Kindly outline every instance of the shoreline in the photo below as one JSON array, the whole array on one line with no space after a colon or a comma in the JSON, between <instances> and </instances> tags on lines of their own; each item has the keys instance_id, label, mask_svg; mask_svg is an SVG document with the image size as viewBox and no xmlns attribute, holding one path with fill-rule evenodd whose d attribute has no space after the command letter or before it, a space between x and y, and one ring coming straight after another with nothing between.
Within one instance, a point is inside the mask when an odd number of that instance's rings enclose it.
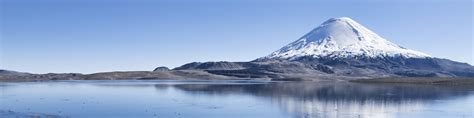
<instances>
[{"instance_id":1,"label":"shoreline","mask_svg":"<svg viewBox=\"0 0 474 118\"><path fill-rule=\"evenodd\" d=\"M358 83L373 83L371 84L380 83L384 83L403 84L415 84L434 85L474 85L474 78L458 77L457 78L451 77L404 77L402 78L381 78L365 79L349 80L349 82Z\"/></svg>"},{"instance_id":2,"label":"shoreline","mask_svg":"<svg viewBox=\"0 0 474 118\"><path fill-rule=\"evenodd\" d=\"M318 79L312 80L298 79L290 78L292 79L272 78L215 78L209 77L211 78L138 78L134 78L126 79L122 78L116 79L105 78L99 79L100 78L88 79L79 79L63 78L51 79L29 78L24 78L14 79L10 78L8 79L0 78L0 82L43 82L66 81L123 81L145 81L143 82L150 81L270 81L279 82L283 81L290 82L302 82L306 81L323 82L348 82L353 83L376 84L408 84L431 85L474 85L474 78L458 77L404 77L396 78L398 77L390 78L381 78L359 79L346 80L334 79L335 80L326 79L322 80Z\"/></svg>"}]
</instances>

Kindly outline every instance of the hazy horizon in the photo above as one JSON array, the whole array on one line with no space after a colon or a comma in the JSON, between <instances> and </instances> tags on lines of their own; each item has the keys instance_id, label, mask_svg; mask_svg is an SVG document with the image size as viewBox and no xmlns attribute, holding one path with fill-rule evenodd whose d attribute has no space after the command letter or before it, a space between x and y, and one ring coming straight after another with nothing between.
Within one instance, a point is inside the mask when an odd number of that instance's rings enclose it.
<instances>
[{"instance_id":1,"label":"hazy horizon","mask_svg":"<svg viewBox=\"0 0 474 118\"><path fill-rule=\"evenodd\" d=\"M1 4L0 45L0 69L37 73L60 72L73 72L88 73L112 71L131 71L152 70L156 67L161 66L175 67L189 62L218 61L249 61L266 55L296 40L328 19L338 17L349 17L392 42L407 48L423 52L435 57L450 59L456 61L474 64L473 19L473 2L469 0L451 1L447 0L425 1L383 1L373 0L353 2L343 0L333 1L271 1L267 0L251 1L230 0L226 1L207 0L198 2L186 0L173 1L169 0L106 0L102 1L90 0L45 0L41 1L31 0L3 0Z\"/></svg>"}]
</instances>

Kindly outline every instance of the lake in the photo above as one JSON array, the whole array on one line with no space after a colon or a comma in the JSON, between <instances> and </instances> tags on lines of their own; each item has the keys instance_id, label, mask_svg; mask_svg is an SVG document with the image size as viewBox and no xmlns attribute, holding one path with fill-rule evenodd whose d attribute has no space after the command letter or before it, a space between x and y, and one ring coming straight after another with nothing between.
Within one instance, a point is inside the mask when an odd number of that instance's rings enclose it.
<instances>
[{"instance_id":1,"label":"lake","mask_svg":"<svg viewBox=\"0 0 474 118\"><path fill-rule=\"evenodd\" d=\"M142 118L149 117L172 118L292 118L394 118L400 117L405 118L423 117L430 118L434 117L459 118L474 118L474 87L430 85L395 84L372 84L341 82L287 82L265 81L248 81L234 80L224 81L172 80L150 81L118 80L116 81L68 81L0 83L0 115L5 118L14 117L30 117L34 116L45 117L76 117L80 118L87 117L113 118L126 117Z\"/></svg>"}]
</instances>

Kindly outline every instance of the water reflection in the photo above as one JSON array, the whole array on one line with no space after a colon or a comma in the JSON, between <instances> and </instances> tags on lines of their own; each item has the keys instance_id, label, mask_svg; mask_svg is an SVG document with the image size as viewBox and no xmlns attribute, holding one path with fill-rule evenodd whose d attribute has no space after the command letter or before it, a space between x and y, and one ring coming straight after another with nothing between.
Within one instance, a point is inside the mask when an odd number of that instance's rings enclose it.
<instances>
[{"instance_id":1,"label":"water reflection","mask_svg":"<svg viewBox=\"0 0 474 118\"><path fill-rule=\"evenodd\" d=\"M289 118L287 117L304 118L359 118L424 117L474 117L474 86L444 86L422 85L366 84L342 82L278 82L256 81L58 81L53 82L25 83L0 83L0 117L31 117L35 116L62 117L138 117L142 118L149 117L194 117L211 118L232 117L236 118L247 117Z\"/></svg>"},{"instance_id":2,"label":"water reflection","mask_svg":"<svg viewBox=\"0 0 474 118\"><path fill-rule=\"evenodd\" d=\"M288 83L261 84L249 85L213 85L195 84L167 85L167 87L172 87L193 94L221 95L228 94L247 94L259 97L279 106L279 108L295 117L313 117L317 118L322 117L324 118L329 117L333 118L338 117L363 117L384 118L410 116L446 116L473 117L473 107L462 107L452 108L448 105L443 108L426 108L434 102L444 102L447 100L452 100L472 94L473 87L443 86L424 85L376 84L367 84L340 82L335 83L295 82ZM154 85L158 89L163 89L164 85ZM438 113L440 112L450 112L448 113Z\"/></svg>"}]
</instances>

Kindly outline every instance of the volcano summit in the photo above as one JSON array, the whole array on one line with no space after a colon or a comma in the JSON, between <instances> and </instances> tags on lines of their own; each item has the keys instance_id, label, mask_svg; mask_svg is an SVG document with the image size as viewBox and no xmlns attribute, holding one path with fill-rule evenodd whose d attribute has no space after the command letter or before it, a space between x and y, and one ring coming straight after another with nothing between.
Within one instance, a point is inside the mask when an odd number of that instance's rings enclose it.
<instances>
[{"instance_id":1,"label":"volcano summit","mask_svg":"<svg viewBox=\"0 0 474 118\"><path fill-rule=\"evenodd\" d=\"M374 58L377 57L397 57L399 56L409 58L424 58L432 56L419 52L401 47L385 39L351 19L346 17L341 18L333 18L328 20L302 37L298 40L286 46L266 57L267 58L295 59L299 57L310 56L317 58L326 57L333 57L346 58L362 56Z\"/></svg>"}]
</instances>

